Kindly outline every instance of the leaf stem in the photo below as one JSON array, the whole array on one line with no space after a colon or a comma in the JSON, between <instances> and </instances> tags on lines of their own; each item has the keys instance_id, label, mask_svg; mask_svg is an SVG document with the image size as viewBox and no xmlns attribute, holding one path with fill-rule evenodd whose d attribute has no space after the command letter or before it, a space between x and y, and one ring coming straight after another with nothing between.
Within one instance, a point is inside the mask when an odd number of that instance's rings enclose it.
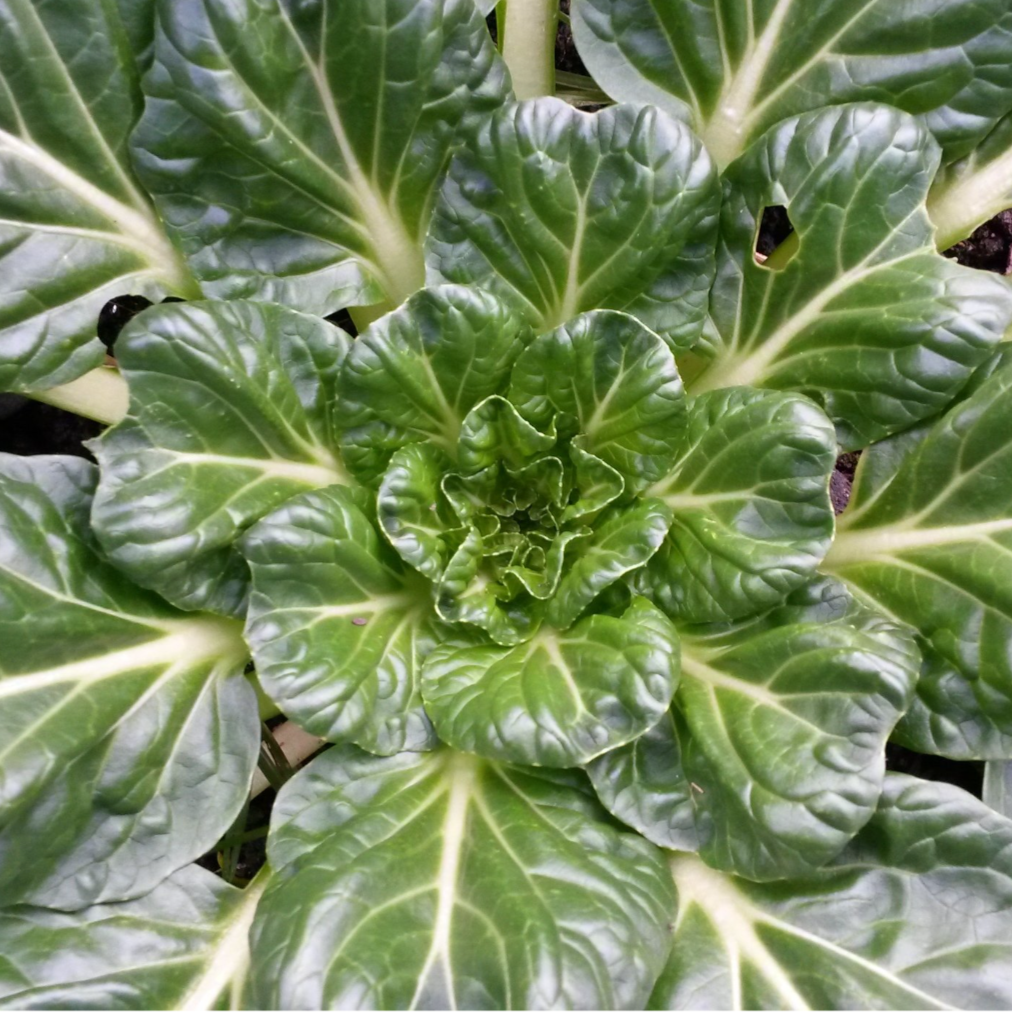
<instances>
[{"instance_id":1,"label":"leaf stem","mask_svg":"<svg viewBox=\"0 0 1012 1012\"><path fill-rule=\"evenodd\" d=\"M273 735L277 744L291 767L296 767L310 757L325 744L325 740L306 732L290 720L273 729ZM250 798L256 797L270 786L268 779L258 767L252 779Z\"/></svg>"},{"instance_id":2,"label":"leaf stem","mask_svg":"<svg viewBox=\"0 0 1012 1012\"><path fill-rule=\"evenodd\" d=\"M507 0L500 50L510 71L517 100L521 100L555 95L555 43L559 17L558 0Z\"/></svg>"},{"instance_id":3,"label":"leaf stem","mask_svg":"<svg viewBox=\"0 0 1012 1012\"><path fill-rule=\"evenodd\" d=\"M27 396L39 401L108 425L114 425L126 416L129 402L127 383L117 369L101 366L64 385L40 391L28 392Z\"/></svg>"}]
</instances>

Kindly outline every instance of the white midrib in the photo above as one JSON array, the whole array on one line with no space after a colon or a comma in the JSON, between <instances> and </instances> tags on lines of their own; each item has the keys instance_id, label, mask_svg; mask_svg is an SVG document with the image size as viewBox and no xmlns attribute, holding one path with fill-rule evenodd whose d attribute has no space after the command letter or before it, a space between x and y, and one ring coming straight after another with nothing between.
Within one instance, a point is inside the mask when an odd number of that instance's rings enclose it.
<instances>
[{"instance_id":1,"label":"white midrib","mask_svg":"<svg viewBox=\"0 0 1012 1012\"><path fill-rule=\"evenodd\" d=\"M895 556L908 551L984 540L996 534L1012 531L1012 517L997 520L949 526L906 529L900 526L851 531L844 529L838 532L824 562L829 569L882 557Z\"/></svg>"},{"instance_id":2,"label":"white midrib","mask_svg":"<svg viewBox=\"0 0 1012 1012\"><path fill-rule=\"evenodd\" d=\"M267 613L267 617L280 613L291 612L307 613L323 618L338 618L407 608L418 604L418 599L408 594L399 594L378 595L362 601L338 605L314 607L297 606L288 608L273 608Z\"/></svg>"},{"instance_id":3,"label":"white midrib","mask_svg":"<svg viewBox=\"0 0 1012 1012\"><path fill-rule=\"evenodd\" d=\"M189 279L174 248L158 226L153 216L121 202L75 172L43 149L0 129L0 153L6 149L47 175L55 182L93 208L114 224L118 232L124 237L120 244L129 246L146 258L171 285L182 290L192 284Z\"/></svg>"},{"instance_id":4,"label":"white midrib","mask_svg":"<svg viewBox=\"0 0 1012 1012\"><path fill-rule=\"evenodd\" d=\"M320 488L335 484L348 484L348 477L335 461L330 465L306 463L275 458L263 459L206 453L166 450L162 451L175 462L252 469L272 477L292 479L314 488Z\"/></svg>"},{"instance_id":5,"label":"white midrib","mask_svg":"<svg viewBox=\"0 0 1012 1012\"><path fill-rule=\"evenodd\" d=\"M217 1007L221 995L241 976L247 971L250 960L248 934L260 899L270 880L269 876L261 873L243 892L241 902L233 913L230 925L213 947L213 956L203 972L193 983L189 991L181 998L176 1007L187 1012L207 1012Z\"/></svg>"},{"instance_id":6,"label":"white midrib","mask_svg":"<svg viewBox=\"0 0 1012 1012\"><path fill-rule=\"evenodd\" d=\"M571 696L579 714L586 714L587 710L580 690L559 647L553 632L543 631L532 640L528 656L532 655L538 648L545 651L551 664L559 673L567 689Z\"/></svg>"},{"instance_id":7,"label":"white midrib","mask_svg":"<svg viewBox=\"0 0 1012 1012\"><path fill-rule=\"evenodd\" d=\"M1010 148L978 171L971 170L953 180L951 185L929 195L928 213L937 230L938 247L946 249L956 241L967 237L977 226L1008 205L1012 191L1012 148Z\"/></svg>"},{"instance_id":8,"label":"white midrib","mask_svg":"<svg viewBox=\"0 0 1012 1012\"><path fill-rule=\"evenodd\" d=\"M576 316L579 308L581 289L579 278L579 267L587 221L587 211L585 199L581 197L578 202L572 245L569 254L565 287L557 308L554 321L550 321L552 326L558 326Z\"/></svg>"},{"instance_id":9,"label":"white midrib","mask_svg":"<svg viewBox=\"0 0 1012 1012\"><path fill-rule=\"evenodd\" d=\"M701 138L719 165L726 166L741 152L744 144L744 132L752 106L793 0L778 0L765 27L746 58L739 66L736 73L726 84L716 108L716 114L702 131Z\"/></svg>"},{"instance_id":10,"label":"white midrib","mask_svg":"<svg viewBox=\"0 0 1012 1012\"><path fill-rule=\"evenodd\" d=\"M446 813L441 830L443 846L437 877L437 907L431 945L419 976L419 983L408 1008L415 1009L422 998L429 975L437 961L441 962L448 987L451 1008L456 1008L455 996L452 991L452 968L450 964L450 950L453 914L465 838L468 808L474 792L477 775L477 762L473 757L462 754L454 754L449 758L447 773L449 788Z\"/></svg>"},{"instance_id":11,"label":"white midrib","mask_svg":"<svg viewBox=\"0 0 1012 1012\"><path fill-rule=\"evenodd\" d=\"M728 676L689 654L683 644L681 667L684 674L712 687L727 690L746 696L762 704L787 712L793 719L799 719L797 715L786 710L782 701L764 686Z\"/></svg>"},{"instance_id":12,"label":"white midrib","mask_svg":"<svg viewBox=\"0 0 1012 1012\"><path fill-rule=\"evenodd\" d=\"M696 905L713 924L733 963L738 964L739 977L734 983L736 1009L741 1009L740 957L744 957L757 968L771 985L788 1009L805 1011L810 1007L756 933L751 908L742 895L718 872L711 870L697 858L690 856L676 856L668 859L678 894L680 921L690 905Z\"/></svg>"}]
</instances>

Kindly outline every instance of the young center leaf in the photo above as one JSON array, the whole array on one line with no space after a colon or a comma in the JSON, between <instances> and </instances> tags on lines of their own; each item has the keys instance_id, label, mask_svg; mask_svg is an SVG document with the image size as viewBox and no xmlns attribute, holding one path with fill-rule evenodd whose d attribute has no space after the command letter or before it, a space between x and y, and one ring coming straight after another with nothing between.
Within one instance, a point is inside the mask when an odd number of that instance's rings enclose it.
<instances>
[{"instance_id":1,"label":"young center leaf","mask_svg":"<svg viewBox=\"0 0 1012 1012\"><path fill-rule=\"evenodd\" d=\"M251 524L290 497L308 489L352 481L338 458L331 433L337 370L350 341L343 332L324 321L276 306L241 301L162 306L146 311L126 328L117 342L117 359L131 391L128 416L93 444L102 472L91 521L107 555L136 581L186 609L202 608L241 617L248 593L249 571L234 542Z\"/></svg>"},{"instance_id":2,"label":"young center leaf","mask_svg":"<svg viewBox=\"0 0 1012 1012\"><path fill-rule=\"evenodd\" d=\"M657 601L670 616L691 622L719 621L753 615L774 605L811 578L829 547L835 524L827 486L837 455L834 428L815 404L801 395L734 387L690 398L687 423L679 434L669 472L646 491L671 509L674 519L663 544L644 570L634 575L637 588Z\"/></svg>"},{"instance_id":3,"label":"young center leaf","mask_svg":"<svg viewBox=\"0 0 1012 1012\"><path fill-rule=\"evenodd\" d=\"M671 855L669 861L679 897L671 957L648 1004L651 1009L815 1009L848 1008L902 1009L1007 1008L1012 1001L1012 984L1008 972L1012 949L1012 823L957 787L890 773L877 810L868 825L829 867L816 875L763 885L716 872L691 855Z\"/></svg>"},{"instance_id":4,"label":"young center leaf","mask_svg":"<svg viewBox=\"0 0 1012 1012\"><path fill-rule=\"evenodd\" d=\"M1012 753L1012 444L1012 348L996 354L993 371L941 419L896 447L889 440L865 452L850 505L841 517L838 534L824 564L826 568L880 603L889 613L917 629L926 661L913 703L898 730L901 741L916 749L961 758L1003 758Z\"/></svg>"},{"instance_id":5,"label":"young center leaf","mask_svg":"<svg viewBox=\"0 0 1012 1012\"><path fill-rule=\"evenodd\" d=\"M141 898L121 903L95 905L75 913L62 913L38 907L17 906L0 911L0 1009L110 1008L207 1009L238 1006L249 971L248 931L257 903L268 881L263 873L243 891L225 884L218 876L192 865L173 874Z\"/></svg>"},{"instance_id":6,"label":"young center leaf","mask_svg":"<svg viewBox=\"0 0 1012 1012\"><path fill-rule=\"evenodd\" d=\"M666 474L673 460L685 414L685 397L672 353L661 339L632 317L618 312L596 311L582 315L560 328L536 339L518 360L511 376L510 399L527 419L543 430L555 419L561 433L571 428L580 434L580 447L615 468L624 477L628 489L637 491Z\"/></svg>"},{"instance_id":7,"label":"young center leaf","mask_svg":"<svg viewBox=\"0 0 1012 1012\"><path fill-rule=\"evenodd\" d=\"M115 5L97 0L81 0L71 6L27 0L1 0L0 5L0 191L0 389L39 390L70 381L102 362L105 353L94 332L99 311L108 300L129 291L155 299L168 294L195 295L194 282L163 230L131 167L127 141L142 107L136 67Z\"/></svg>"},{"instance_id":8,"label":"young center leaf","mask_svg":"<svg viewBox=\"0 0 1012 1012\"><path fill-rule=\"evenodd\" d=\"M433 190L456 141L509 96L508 77L473 0L326 0L308 5L291 0L247 1L225 4L203 0L159 0L154 66L144 79L145 113L134 139L138 170L209 296L277 301L322 316L349 304L398 303L424 283L421 243L427 230Z\"/></svg>"},{"instance_id":9,"label":"young center leaf","mask_svg":"<svg viewBox=\"0 0 1012 1012\"><path fill-rule=\"evenodd\" d=\"M419 291L402 307L373 324L354 343L341 371L333 414L347 465L363 483L377 483L395 452L409 443L425 442L455 457L463 419L474 406L500 390L530 333L520 317L493 296L478 289L449 285Z\"/></svg>"},{"instance_id":10,"label":"young center leaf","mask_svg":"<svg viewBox=\"0 0 1012 1012\"><path fill-rule=\"evenodd\" d=\"M896 109L872 103L826 109L789 120L772 129L726 171L716 280L709 307L716 334L703 354L712 358L688 385L693 394L736 384L798 390L818 400L835 423L844 448L859 448L933 415L946 406L1001 338L1012 317L1012 291L999 277L962 266L938 255L924 202L940 156L936 144L922 124ZM796 252L780 266L757 263L752 250L764 207L784 205L798 237Z\"/></svg>"},{"instance_id":11,"label":"young center leaf","mask_svg":"<svg viewBox=\"0 0 1012 1012\"><path fill-rule=\"evenodd\" d=\"M824 106L862 100L882 101L919 115L946 151L947 160L965 154L1012 105L1012 69L1004 57L1012 40L1012 13L1004 0L932 0L924 4L899 4L885 0L844 3L832 0L579 0L573 3L573 30L578 49L595 81L615 100L653 103L691 121L718 163L726 166L768 127L790 116Z\"/></svg>"},{"instance_id":12,"label":"young center leaf","mask_svg":"<svg viewBox=\"0 0 1012 1012\"><path fill-rule=\"evenodd\" d=\"M332 741L350 741L375 754L432 748L437 742L419 695L421 667L441 638L426 582L405 566L377 532L367 513L369 504L346 488L335 487L295 497L255 526L244 536L241 547L252 571L252 591L246 628L260 684L282 711L308 731Z\"/></svg>"},{"instance_id":13,"label":"young center leaf","mask_svg":"<svg viewBox=\"0 0 1012 1012\"><path fill-rule=\"evenodd\" d=\"M424 663L422 689L427 709L441 739L457 748L506 761L550 767L574 767L638 737L665 714L678 681L679 651L677 634L669 620L646 600L637 599L620 618L602 615L589 616L564 633L546 626L534 638L516 647L447 645L435 650Z\"/></svg>"},{"instance_id":14,"label":"young center leaf","mask_svg":"<svg viewBox=\"0 0 1012 1012\"><path fill-rule=\"evenodd\" d=\"M611 107L591 116L552 97L516 103L486 119L474 142L454 158L440 194L427 243L428 279L474 284L491 291L513 305L539 333L552 329L591 309L619 309L636 317L678 349L692 346L705 318L707 295L713 276L713 251L720 188L708 155L689 130L657 109L637 106Z\"/></svg>"},{"instance_id":15,"label":"young center leaf","mask_svg":"<svg viewBox=\"0 0 1012 1012\"><path fill-rule=\"evenodd\" d=\"M48 457L22 458L0 456L0 703L4 716L0 738L0 892L2 903L34 902L68 909L141 894L212 846L229 826L245 801L259 746L256 698L242 674L248 654L237 623L215 617L187 615L133 585L103 559L88 528L88 511L97 476L94 466L76 458Z\"/></svg>"},{"instance_id":16,"label":"young center leaf","mask_svg":"<svg viewBox=\"0 0 1012 1012\"><path fill-rule=\"evenodd\" d=\"M617 830L587 792L582 774L521 770L447 750L379 758L340 746L318 757L279 792L267 852L277 874L260 905L251 935L255 1007L488 1008L641 1008L668 953L673 892L661 854L644 840Z\"/></svg>"},{"instance_id":17,"label":"young center leaf","mask_svg":"<svg viewBox=\"0 0 1012 1012\"><path fill-rule=\"evenodd\" d=\"M634 825L650 839L668 846L684 847L695 839L687 828L690 811L701 856L713 866L759 880L801 875L833 858L871 817L884 779L884 743L912 696L920 659L908 631L859 603L836 581L821 580L805 586L767 616L730 626L679 627L682 650L682 677L675 697L673 721L656 729L651 753L644 751L650 743L633 743L593 764L590 772L603 800L615 811L635 814ZM631 766L648 753L653 765ZM670 764L666 777L657 766L662 757Z\"/></svg>"}]
</instances>

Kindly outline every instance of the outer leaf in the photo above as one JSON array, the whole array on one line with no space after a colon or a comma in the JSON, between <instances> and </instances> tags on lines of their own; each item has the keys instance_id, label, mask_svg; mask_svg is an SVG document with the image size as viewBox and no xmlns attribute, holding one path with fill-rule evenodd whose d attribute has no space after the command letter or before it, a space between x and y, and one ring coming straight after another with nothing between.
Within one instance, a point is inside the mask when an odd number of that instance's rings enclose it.
<instances>
[{"instance_id":1,"label":"outer leaf","mask_svg":"<svg viewBox=\"0 0 1012 1012\"><path fill-rule=\"evenodd\" d=\"M770 608L811 577L829 547L835 524L827 486L835 463L836 443L832 425L815 405L803 396L735 387L691 399L687 427L681 435L672 471L648 490L671 509L675 518L663 545L645 569L636 574L638 587L656 600L670 616L690 621L711 621L748 616Z\"/></svg>"},{"instance_id":2,"label":"outer leaf","mask_svg":"<svg viewBox=\"0 0 1012 1012\"><path fill-rule=\"evenodd\" d=\"M901 741L917 749L962 758L1002 758L1012 755L1012 518L1009 505L1012 489L1012 368L1007 355L998 355L999 366L978 388L917 439L899 445L906 456L900 460L888 442L865 453L851 504L840 520L839 532L824 565L882 604L890 613L918 629L926 661L913 706L899 728ZM882 472L875 460L883 453L894 469L892 479L869 487L864 478L865 471Z\"/></svg>"},{"instance_id":3,"label":"outer leaf","mask_svg":"<svg viewBox=\"0 0 1012 1012\"><path fill-rule=\"evenodd\" d=\"M823 106L859 100L880 100L920 116L945 149L948 159L967 153L1012 104L1012 72L1005 57L1012 39L1012 13L1004 0L932 0L919 4L899 4L883 0L842 3L833 0L602 0L578 0L573 6L573 29L579 51L594 78L613 98L623 101L648 101L690 117L719 164L726 165L769 126L790 116Z\"/></svg>"},{"instance_id":4,"label":"outer leaf","mask_svg":"<svg viewBox=\"0 0 1012 1012\"><path fill-rule=\"evenodd\" d=\"M94 526L108 556L135 580L185 608L203 608L241 617L248 592L249 570L233 544L247 527L286 499L306 489L350 481L329 440L335 373L349 343L346 334L325 322L280 307L238 302L162 306L147 311L124 330L117 342L117 360L130 385L130 408L126 420L104 434L93 446L102 467L93 515Z\"/></svg>"},{"instance_id":5,"label":"outer leaf","mask_svg":"<svg viewBox=\"0 0 1012 1012\"><path fill-rule=\"evenodd\" d=\"M229 826L243 804L256 760L259 736L255 695L242 675L247 653L236 624L219 619L183 615L154 595L133 587L101 557L88 528L88 510L96 479L95 467L75 458L1 456L0 465L0 700L4 715L0 739L0 894L6 904L29 901L67 909L142 894L171 872L206 852Z\"/></svg>"},{"instance_id":6,"label":"outer leaf","mask_svg":"<svg viewBox=\"0 0 1012 1012\"><path fill-rule=\"evenodd\" d=\"M558 99L544 98L512 105L486 120L473 145L455 157L441 192L427 244L428 278L478 284L514 304L538 332L549 331L584 311L601 308L622 310L635 316L675 347L691 347L702 325L713 272L712 256L719 191L710 158L690 131L654 108L612 107L594 115L579 112Z\"/></svg>"},{"instance_id":7,"label":"outer leaf","mask_svg":"<svg viewBox=\"0 0 1012 1012\"><path fill-rule=\"evenodd\" d=\"M1012 321L1012 293L1001 279L939 257L923 201L938 162L938 148L924 127L896 109L870 104L836 107L789 120L773 129L726 172L717 278L710 306L718 338L710 350L716 359L689 388L694 393L725 386L750 385L802 390L819 400L837 425L842 445L857 449L938 412L953 398ZM800 239L796 254L779 270L757 263L751 251L763 208L784 204Z\"/></svg>"},{"instance_id":8,"label":"outer leaf","mask_svg":"<svg viewBox=\"0 0 1012 1012\"><path fill-rule=\"evenodd\" d=\"M171 292L191 294L193 283L131 172L126 139L141 107L135 67L114 5L97 0L81 0L69 6L52 0L3 0L0 4L0 198L0 389L36 390L67 382L100 363L105 351L94 335L98 313L106 301L129 290L154 299Z\"/></svg>"},{"instance_id":9,"label":"outer leaf","mask_svg":"<svg viewBox=\"0 0 1012 1012\"><path fill-rule=\"evenodd\" d=\"M433 652L424 663L422 688L426 706L441 738L456 748L511 762L559 767L577 766L640 735L659 720L668 707L679 677L678 638L671 623L650 603L638 598L620 619L595 614L564 633L545 627L528 643L511 649L492 646L461 647L446 645Z\"/></svg>"},{"instance_id":10,"label":"outer leaf","mask_svg":"<svg viewBox=\"0 0 1012 1012\"><path fill-rule=\"evenodd\" d=\"M692 856L672 856L671 865L679 897L675 939L671 957L648 1006L655 1009L1006 1008L1012 1001L1012 982L1007 972L1012 952L1012 824L958 788L893 774L887 778L879 809L867 827L822 875L782 883L756 884L714 872Z\"/></svg>"},{"instance_id":11,"label":"outer leaf","mask_svg":"<svg viewBox=\"0 0 1012 1012\"><path fill-rule=\"evenodd\" d=\"M811 583L766 617L729 627L681 627L683 677L675 698L677 747L666 749L671 768L666 779L655 769L646 780L637 773L632 784L641 816L637 825L650 839L661 840L677 826L679 847L692 841L684 832L686 797L694 813L701 854L709 864L758 880L801 875L833 858L871 816L884 780L884 742L910 700L920 661L907 631L856 602L839 584L824 580ZM615 806L623 799L605 783L603 797ZM625 747L626 757L613 757L613 764L636 758L632 746ZM687 780L691 793L676 789Z\"/></svg>"},{"instance_id":12,"label":"outer leaf","mask_svg":"<svg viewBox=\"0 0 1012 1012\"><path fill-rule=\"evenodd\" d=\"M262 901L252 933L254 1000L257 1007L484 1008L641 1008L668 951L672 891L659 854L642 839L616 831L584 791L582 776L514 770L446 750L378 759L345 747L324 753L286 785L279 795L268 845L270 862L281 871Z\"/></svg>"},{"instance_id":13,"label":"outer leaf","mask_svg":"<svg viewBox=\"0 0 1012 1012\"><path fill-rule=\"evenodd\" d=\"M1012 762L992 761L986 764L983 785L983 798L984 802L1001 814L1012 819Z\"/></svg>"},{"instance_id":14,"label":"outer leaf","mask_svg":"<svg viewBox=\"0 0 1012 1012\"><path fill-rule=\"evenodd\" d=\"M510 398L523 415L538 427L545 428L557 412L565 416L559 427L567 430L570 418L573 430L582 434L581 447L615 467L625 478L630 488L636 490L663 476L672 464L685 412L684 392L674 359L663 341L632 317L615 312L599 311L582 315L566 325L537 339L519 359L513 371Z\"/></svg>"},{"instance_id":15,"label":"outer leaf","mask_svg":"<svg viewBox=\"0 0 1012 1012\"><path fill-rule=\"evenodd\" d=\"M67 1008L207 1009L234 1006L245 981L249 957L247 935L253 914L267 881L262 877L242 892L194 865L175 873L142 898L123 903L94 906L72 915L23 905L0 912L0 1008L25 1010Z\"/></svg>"},{"instance_id":16,"label":"outer leaf","mask_svg":"<svg viewBox=\"0 0 1012 1012\"><path fill-rule=\"evenodd\" d=\"M342 368L334 417L349 468L364 482L378 482L394 452L410 443L428 441L454 457L463 419L474 406L501 389L528 333L519 318L494 297L482 291L456 286L444 286L419 292L401 308L376 322L355 342Z\"/></svg>"},{"instance_id":17,"label":"outer leaf","mask_svg":"<svg viewBox=\"0 0 1012 1012\"><path fill-rule=\"evenodd\" d=\"M599 798L614 815L659 846L682 851L699 850L699 839L695 824L695 799L692 791L699 791L699 785L693 786L684 770L676 724L683 720L677 710L671 710L647 732L625 746L609 751L591 762L587 770ZM680 737L685 737L684 726Z\"/></svg>"},{"instance_id":18,"label":"outer leaf","mask_svg":"<svg viewBox=\"0 0 1012 1012\"><path fill-rule=\"evenodd\" d=\"M433 190L455 142L508 96L508 78L473 0L327 0L309 5L288 0L242 0L227 4L203 0L159 0L155 64L145 79L146 111L134 140L140 173L209 296L279 301L322 316L350 303L399 302L423 284L421 244L427 228Z\"/></svg>"},{"instance_id":19,"label":"outer leaf","mask_svg":"<svg viewBox=\"0 0 1012 1012\"><path fill-rule=\"evenodd\" d=\"M332 741L350 741L378 754L431 748L437 743L418 691L422 661L438 643L428 586L412 573L410 580L399 560L381 540L370 521L347 489L335 487L295 497L245 534L241 547L252 569L253 586L246 628L261 685L282 711L308 731Z\"/></svg>"}]
</instances>

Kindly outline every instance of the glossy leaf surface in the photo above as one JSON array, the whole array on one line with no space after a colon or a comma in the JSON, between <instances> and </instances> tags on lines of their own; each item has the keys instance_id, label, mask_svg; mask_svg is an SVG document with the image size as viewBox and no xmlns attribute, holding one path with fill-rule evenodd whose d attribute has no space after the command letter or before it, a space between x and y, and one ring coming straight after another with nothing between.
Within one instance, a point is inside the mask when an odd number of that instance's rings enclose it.
<instances>
[{"instance_id":1,"label":"glossy leaf surface","mask_svg":"<svg viewBox=\"0 0 1012 1012\"><path fill-rule=\"evenodd\" d=\"M776 604L811 577L829 547L835 523L827 489L836 454L835 432L826 417L813 402L799 395L734 387L691 398L687 423L675 447L675 458L668 474L646 490L671 509L674 519L664 543L645 569L636 575L636 584L673 617L694 622L725 620L755 614Z\"/></svg>"},{"instance_id":2,"label":"glossy leaf surface","mask_svg":"<svg viewBox=\"0 0 1012 1012\"><path fill-rule=\"evenodd\" d=\"M202 1009L235 1007L249 971L248 928L266 881L258 881L242 892L223 883L218 877L193 865L175 873L142 898L123 903L93 906L72 915L23 905L0 911L0 1008L26 1010L64 1008Z\"/></svg>"},{"instance_id":3,"label":"glossy leaf surface","mask_svg":"<svg viewBox=\"0 0 1012 1012\"><path fill-rule=\"evenodd\" d=\"M1001 337L1012 318L1012 293L1002 279L957 264L938 255L924 201L938 161L938 148L924 127L905 114L884 106L868 104L832 108L780 123L726 171L717 280L712 294L711 315L717 335L706 353L714 357L702 375L689 384L691 394L736 384L800 390L819 401L836 425L843 448L859 448L935 414L951 400ZM756 262L752 250L764 208L772 205L785 206L798 236L798 250L779 269Z\"/></svg>"},{"instance_id":4,"label":"glossy leaf surface","mask_svg":"<svg viewBox=\"0 0 1012 1012\"><path fill-rule=\"evenodd\" d=\"M422 664L440 639L427 586L385 544L351 490L334 487L296 497L253 527L243 538L242 550L251 567L253 586L245 633L252 650L260 684L283 712L305 729L331 741L350 741L376 754L432 748L437 742L418 693Z\"/></svg>"},{"instance_id":5,"label":"glossy leaf surface","mask_svg":"<svg viewBox=\"0 0 1012 1012\"><path fill-rule=\"evenodd\" d=\"M30 901L69 909L142 893L213 845L242 807L256 760L259 737L255 694L242 675L247 653L235 622L177 612L156 596L133 586L102 558L88 529L88 510L96 479L94 466L75 458L50 457L22 458L4 455L0 461L0 701L5 716L0 742L0 895L4 904Z\"/></svg>"},{"instance_id":6,"label":"glossy leaf surface","mask_svg":"<svg viewBox=\"0 0 1012 1012\"><path fill-rule=\"evenodd\" d=\"M956 787L894 774L888 775L879 807L869 824L823 874L781 883L758 884L717 873L692 856L672 856L671 865L679 899L673 952L648 1006L655 1009L1004 1008L1012 1002L1008 965L1012 955L1012 823Z\"/></svg>"},{"instance_id":7,"label":"glossy leaf surface","mask_svg":"<svg viewBox=\"0 0 1012 1012\"><path fill-rule=\"evenodd\" d=\"M154 66L145 78L146 112L134 140L139 171L209 297L274 300L321 316L350 304L398 303L424 283L421 250L435 185L455 140L508 97L508 79L473 0L333 0L307 5L288 0L247 0L226 4L205 0L160 0Z\"/></svg>"},{"instance_id":8,"label":"glossy leaf surface","mask_svg":"<svg viewBox=\"0 0 1012 1012\"><path fill-rule=\"evenodd\" d=\"M844 3L833 0L576 0L573 6L574 35L581 55L596 82L619 101L651 102L690 119L719 163L726 166L765 130L780 120L818 107L862 100L882 101L920 116L951 158L965 154L1012 105L1012 73L1005 59L1012 37L1012 13L1004 0L934 0L900 4L885 0Z\"/></svg>"},{"instance_id":9,"label":"glossy leaf surface","mask_svg":"<svg viewBox=\"0 0 1012 1012\"><path fill-rule=\"evenodd\" d=\"M276 306L239 302L164 306L147 311L125 329L117 343L118 361L131 389L129 416L93 444L102 469L93 515L94 527L108 556L135 580L187 609L204 608L229 615L243 615L250 574L234 543L245 529L284 500L306 489L351 481L338 458L330 436L336 372L349 344L346 334L326 322Z\"/></svg>"},{"instance_id":10,"label":"glossy leaf surface","mask_svg":"<svg viewBox=\"0 0 1012 1012\"><path fill-rule=\"evenodd\" d=\"M422 689L426 707L442 740L457 748L510 762L557 767L577 766L642 734L665 713L678 680L679 662L678 636L670 622L653 606L639 598L619 619L599 614L582 620L565 633L544 627L532 640L514 648L487 646L438 648L424 663Z\"/></svg>"},{"instance_id":11,"label":"glossy leaf surface","mask_svg":"<svg viewBox=\"0 0 1012 1012\"><path fill-rule=\"evenodd\" d=\"M899 729L902 741L917 749L962 758L1005 758L1012 753L1012 519L1009 511L1012 464L1012 358L1005 348L995 359L993 372L973 392L915 439L874 447L864 455L849 508L840 518L840 528L825 565L919 631L925 662L914 703Z\"/></svg>"},{"instance_id":12,"label":"glossy leaf surface","mask_svg":"<svg viewBox=\"0 0 1012 1012\"><path fill-rule=\"evenodd\" d=\"M279 795L268 845L269 858L278 873L260 905L252 933L254 1002L258 1007L483 1008L634 1008L643 1004L667 954L673 895L662 857L647 841L616 830L586 791L582 775L520 770L449 751L376 758L343 746L324 753L288 783Z\"/></svg>"},{"instance_id":13,"label":"glossy leaf surface","mask_svg":"<svg viewBox=\"0 0 1012 1012\"><path fill-rule=\"evenodd\" d=\"M194 283L160 225L131 168L127 139L142 107L137 72L116 6L97 0L81 0L69 7L53 0L4 0L0 5L0 201L0 389L37 390L68 382L101 363L105 352L95 336L96 319L105 301L129 291L155 298L172 293L191 295Z\"/></svg>"},{"instance_id":14,"label":"glossy leaf surface","mask_svg":"<svg viewBox=\"0 0 1012 1012\"><path fill-rule=\"evenodd\" d=\"M713 276L713 245L720 191L710 159L690 130L656 109L630 106L612 107L591 116L552 97L517 103L488 118L468 149L454 157L434 215L426 253L429 283L445 280L473 284L491 291L515 306L538 332L548 331L591 309L618 309L635 316L675 347L689 347L697 336L705 315L706 295Z\"/></svg>"}]
</instances>

